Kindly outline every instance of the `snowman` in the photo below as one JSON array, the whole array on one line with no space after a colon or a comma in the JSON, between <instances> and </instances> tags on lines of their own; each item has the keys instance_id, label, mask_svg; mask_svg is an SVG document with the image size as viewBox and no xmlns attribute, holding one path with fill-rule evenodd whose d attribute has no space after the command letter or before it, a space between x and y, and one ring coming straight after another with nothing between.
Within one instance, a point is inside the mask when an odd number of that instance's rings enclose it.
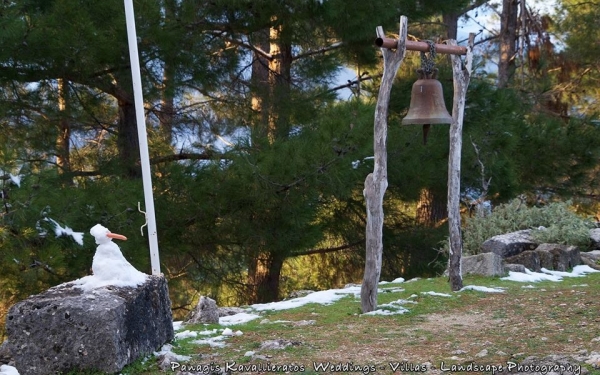
<instances>
[{"instance_id":1,"label":"snowman","mask_svg":"<svg viewBox=\"0 0 600 375\"><path fill-rule=\"evenodd\" d=\"M89 290L105 286L112 285L120 287L135 287L145 282L148 275L139 271L128 262L121 252L119 246L112 241L113 239L126 240L125 236L111 232L102 225L98 224L91 228L90 233L95 239L95 241L98 246L92 262L92 269L93 275L84 277L75 281L76 285L85 290Z\"/></svg>"}]
</instances>

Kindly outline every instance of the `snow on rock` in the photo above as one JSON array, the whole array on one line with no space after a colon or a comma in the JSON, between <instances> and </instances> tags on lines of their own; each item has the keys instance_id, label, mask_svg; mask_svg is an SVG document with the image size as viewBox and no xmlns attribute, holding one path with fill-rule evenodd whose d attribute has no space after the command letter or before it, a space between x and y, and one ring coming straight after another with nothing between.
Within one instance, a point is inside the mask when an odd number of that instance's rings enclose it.
<instances>
[{"instance_id":1,"label":"snow on rock","mask_svg":"<svg viewBox=\"0 0 600 375\"><path fill-rule=\"evenodd\" d=\"M75 286L85 291L89 291L98 288L111 285L119 287L136 287L144 283L147 279L147 275L134 268L126 259L121 252L120 248L116 244L112 242L112 238L122 239L126 239L124 236L111 233L108 229L98 224L90 229L90 233L95 239L98 246L92 262L92 267L93 275L84 277L74 281Z\"/></svg>"},{"instance_id":2,"label":"snow on rock","mask_svg":"<svg viewBox=\"0 0 600 375\"><path fill-rule=\"evenodd\" d=\"M110 373L118 372L138 358L150 354L174 337L171 307L166 279L162 276L149 276L147 282L136 288L102 288L86 292L69 283L59 285L19 302L9 309L6 319L6 330L11 354L22 375L30 375L64 373L89 369Z\"/></svg>"},{"instance_id":3,"label":"snow on rock","mask_svg":"<svg viewBox=\"0 0 600 375\"><path fill-rule=\"evenodd\" d=\"M19 375L19 374L18 370L15 367L6 365L2 365L1 367L0 365L0 375Z\"/></svg>"}]
</instances>

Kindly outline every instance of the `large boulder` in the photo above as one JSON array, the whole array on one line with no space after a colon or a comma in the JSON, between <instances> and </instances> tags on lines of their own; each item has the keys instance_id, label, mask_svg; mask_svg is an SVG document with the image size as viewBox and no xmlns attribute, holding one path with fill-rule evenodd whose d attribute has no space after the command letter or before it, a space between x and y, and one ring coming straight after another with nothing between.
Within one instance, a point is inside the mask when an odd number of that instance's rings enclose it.
<instances>
[{"instance_id":1,"label":"large boulder","mask_svg":"<svg viewBox=\"0 0 600 375\"><path fill-rule=\"evenodd\" d=\"M538 252L529 250L528 251L524 251L516 255L511 256L504 259L507 264L519 264L532 271L537 272L541 271L541 262L540 257Z\"/></svg>"},{"instance_id":2,"label":"large boulder","mask_svg":"<svg viewBox=\"0 0 600 375\"><path fill-rule=\"evenodd\" d=\"M470 274L474 274L488 276L501 276L505 275L505 271L502 259L499 255L489 252L491 253L483 253L475 255L462 257L461 271L463 275Z\"/></svg>"},{"instance_id":3,"label":"large boulder","mask_svg":"<svg viewBox=\"0 0 600 375\"><path fill-rule=\"evenodd\" d=\"M141 356L151 354L174 337L170 302L166 279L161 276L148 276L147 281L138 287L121 287L107 286L85 292L70 283L62 284L18 303L11 308L7 315L6 328L9 346L17 368L21 375L40 375L91 370L115 373Z\"/></svg>"},{"instance_id":4,"label":"large boulder","mask_svg":"<svg viewBox=\"0 0 600 375\"><path fill-rule=\"evenodd\" d=\"M545 243L540 245L534 250L539 254L540 258L541 267L548 269L560 271L567 271L576 266L581 264L580 250L575 246Z\"/></svg>"},{"instance_id":5,"label":"large boulder","mask_svg":"<svg viewBox=\"0 0 600 375\"><path fill-rule=\"evenodd\" d=\"M582 263L583 264L590 266L590 267L595 269L600 270L600 250L592 250L594 251L585 252L581 252L580 255Z\"/></svg>"},{"instance_id":6,"label":"large boulder","mask_svg":"<svg viewBox=\"0 0 600 375\"><path fill-rule=\"evenodd\" d=\"M183 323L188 324L196 324L200 323L209 324L214 324L219 322L219 311L217 306L216 301L208 297L201 296L198 303L194 309L190 313Z\"/></svg>"},{"instance_id":7,"label":"large boulder","mask_svg":"<svg viewBox=\"0 0 600 375\"><path fill-rule=\"evenodd\" d=\"M590 235L591 245L592 249L600 249L600 228L592 228L594 229L590 229Z\"/></svg>"},{"instance_id":8,"label":"large boulder","mask_svg":"<svg viewBox=\"0 0 600 375\"><path fill-rule=\"evenodd\" d=\"M507 258L529 250L533 250L539 245L531 238L531 230L520 230L520 231L494 236L487 240L480 246L483 253L492 252L503 258Z\"/></svg>"}]
</instances>

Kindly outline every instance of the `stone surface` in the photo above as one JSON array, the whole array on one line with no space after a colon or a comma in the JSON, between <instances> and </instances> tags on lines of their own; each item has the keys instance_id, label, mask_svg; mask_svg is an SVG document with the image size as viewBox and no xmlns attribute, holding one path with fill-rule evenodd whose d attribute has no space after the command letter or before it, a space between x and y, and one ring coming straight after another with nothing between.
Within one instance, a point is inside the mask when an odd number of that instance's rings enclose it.
<instances>
[{"instance_id":1,"label":"stone surface","mask_svg":"<svg viewBox=\"0 0 600 375\"><path fill-rule=\"evenodd\" d=\"M582 263L583 264L587 265L595 269L600 270L600 250L592 250L594 251L585 252L581 252L580 255Z\"/></svg>"},{"instance_id":2,"label":"stone surface","mask_svg":"<svg viewBox=\"0 0 600 375\"><path fill-rule=\"evenodd\" d=\"M208 297L201 296L199 301L197 305L190 313L183 323L188 324L196 324L200 323L213 324L219 322L219 313L216 301Z\"/></svg>"},{"instance_id":3,"label":"stone surface","mask_svg":"<svg viewBox=\"0 0 600 375\"><path fill-rule=\"evenodd\" d=\"M223 317L228 316L235 315L239 313L245 313L246 311L245 309L238 307L218 307L218 313L219 317Z\"/></svg>"},{"instance_id":4,"label":"stone surface","mask_svg":"<svg viewBox=\"0 0 600 375\"><path fill-rule=\"evenodd\" d=\"M505 264L505 269L508 274L509 271L516 272L526 273L525 265L519 264L512 264L508 263L510 264Z\"/></svg>"},{"instance_id":5,"label":"stone surface","mask_svg":"<svg viewBox=\"0 0 600 375\"><path fill-rule=\"evenodd\" d=\"M136 288L107 286L86 292L74 287L72 283L62 284L18 303L9 310L6 323L9 347L12 353L16 367L22 375L40 375L91 370L96 370L111 373L117 372L141 356L150 354L174 337L170 302L166 280L161 276L149 276L148 281Z\"/></svg>"},{"instance_id":6,"label":"stone surface","mask_svg":"<svg viewBox=\"0 0 600 375\"><path fill-rule=\"evenodd\" d=\"M463 275L470 274L474 274L488 276L502 276L506 274L502 259L500 256L492 252L487 253L483 253L471 256L466 256L462 258L462 265L461 267Z\"/></svg>"},{"instance_id":7,"label":"stone surface","mask_svg":"<svg viewBox=\"0 0 600 375\"><path fill-rule=\"evenodd\" d=\"M541 264L540 257L538 252L529 250L513 256L505 258L505 262L511 264L519 264L532 271L537 272L541 271Z\"/></svg>"},{"instance_id":8,"label":"stone surface","mask_svg":"<svg viewBox=\"0 0 600 375\"><path fill-rule=\"evenodd\" d=\"M523 230L495 236L487 240L481 245L482 251L483 253L491 252L495 253L504 258L513 256L529 250L533 250L539 245L530 237L531 230Z\"/></svg>"},{"instance_id":9,"label":"stone surface","mask_svg":"<svg viewBox=\"0 0 600 375\"><path fill-rule=\"evenodd\" d=\"M567 271L576 266L581 264L580 250L574 246L555 244L551 244L545 243L538 246L535 251L540 255L540 262L542 267L549 269L560 271Z\"/></svg>"},{"instance_id":10,"label":"stone surface","mask_svg":"<svg viewBox=\"0 0 600 375\"><path fill-rule=\"evenodd\" d=\"M10 349L8 345L8 341L4 341L0 346L0 365L3 364L11 364L12 360L12 354Z\"/></svg>"},{"instance_id":11,"label":"stone surface","mask_svg":"<svg viewBox=\"0 0 600 375\"><path fill-rule=\"evenodd\" d=\"M592 249L600 249L600 228L592 228L594 229L590 229L590 236Z\"/></svg>"}]
</instances>

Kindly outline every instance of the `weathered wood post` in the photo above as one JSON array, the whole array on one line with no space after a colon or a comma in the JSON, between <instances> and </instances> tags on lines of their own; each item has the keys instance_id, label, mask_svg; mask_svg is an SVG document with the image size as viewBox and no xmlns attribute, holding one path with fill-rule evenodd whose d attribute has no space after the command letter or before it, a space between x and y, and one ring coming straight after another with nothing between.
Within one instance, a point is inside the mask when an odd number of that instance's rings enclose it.
<instances>
[{"instance_id":1,"label":"weathered wood post","mask_svg":"<svg viewBox=\"0 0 600 375\"><path fill-rule=\"evenodd\" d=\"M374 171L366 177L363 194L366 200L367 212L366 237L366 253L365 270L361 290L361 305L363 313L374 311L377 306L377 289L381 271L383 246L382 235L384 215L383 210L383 198L388 185L387 176L387 152L386 148L388 108L392 84L406 53L407 19L404 15L400 17L399 36L395 51L385 47L381 48L384 61L384 70L375 111L374 130ZM379 26L376 30L378 38L384 39L383 27Z\"/></svg>"},{"instance_id":2,"label":"weathered wood post","mask_svg":"<svg viewBox=\"0 0 600 375\"><path fill-rule=\"evenodd\" d=\"M465 64L463 64L460 56L452 54L451 59L453 72L454 94L452 115L453 119L450 129L450 135L448 175L448 217L450 241L449 252L449 264L448 268L451 290L455 291L460 290L463 286L461 265L462 251L462 242L460 208L460 188L461 166L462 132L467 89L469 84L472 67L472 52L474 41L474 34L470 34ZM450 40L446 42L452 46L456 46L456 40Z\"/></svg>"}]
</instances>

